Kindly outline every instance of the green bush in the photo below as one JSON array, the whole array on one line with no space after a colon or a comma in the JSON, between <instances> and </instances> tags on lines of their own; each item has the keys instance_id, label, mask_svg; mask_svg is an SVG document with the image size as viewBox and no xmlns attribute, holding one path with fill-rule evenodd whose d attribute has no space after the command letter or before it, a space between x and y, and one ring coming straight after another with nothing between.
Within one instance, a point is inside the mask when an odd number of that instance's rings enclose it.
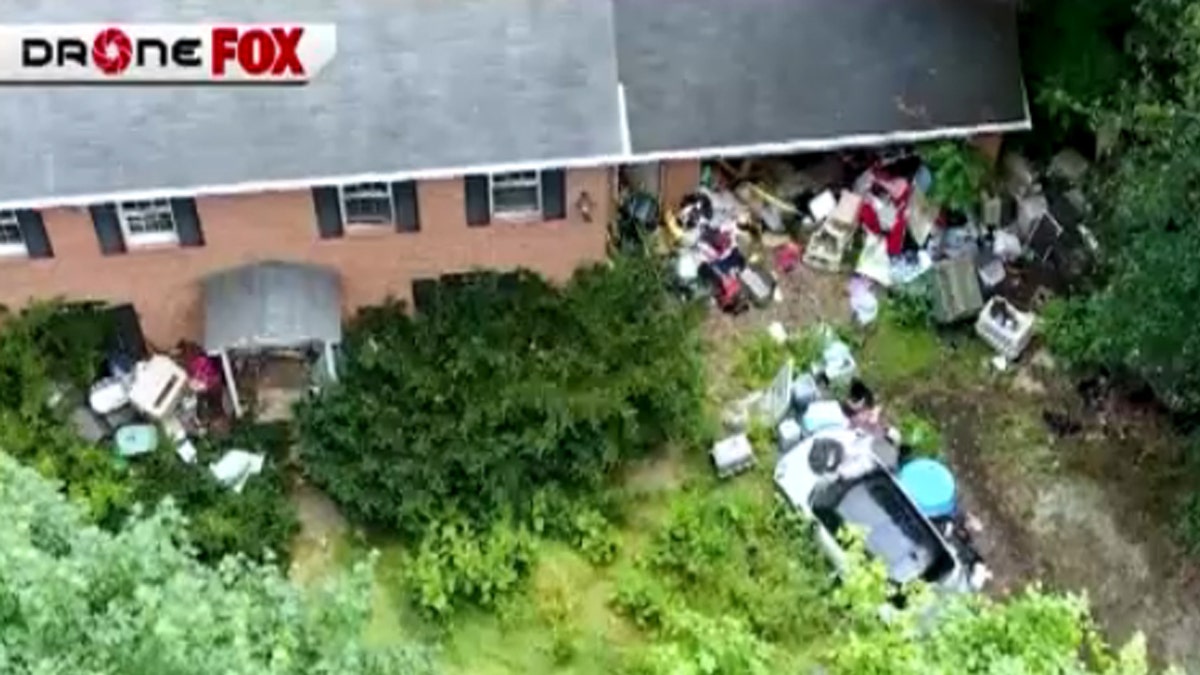
<instances>
[{"instance_id":1,"label":"green bush","mask_svg":"<svg viewBox=\"0 0 1200 675\"><path fill-rule=\"evenodd\" d=\"M913 412L907 412L900 415L897 425L900 431L903 442L911 446L917 455L936 458L941 457L944 453L944 440L937 426L929 420Z\"/></svg>"},{"instance_id":2,"label":"green bush","mask_svg":"<svg viewBox=\"0 0 1200 675\"><path fill-rule=\"evenodd\" d=\"M929 195L931 201L943 207L960 212L972 212L979 203L981 192L989 180L990 169L985 159L974 147L964 142L954 141L943 141L922 146L918 153L929 167L933 177L933 182Z\"/></svg>"},{"instance_id":3,"label":"green bush","mask_svg":"<svg viewBox=\"0 0 1200 675\"><path fill-rule=\"evenodd\" d=\"M519 522L528 522L531 499L540 489L555 488L573 496L595 492L624 460L641 456L674 439L692 439L702 428L703 385L697 314L671 300L663 291L653 260L621 259L609 267L600 266L577 273L565 288L557 288L529 273L504 276L481 274L439 294L433 309L411 318L395 303L362 311L347 331L341 382L298 408L303 454L307 471L359 521L396 529L413 539L448 511L461 514L473 523L485 527L498 513L512 511Z\"/></svg>"},{"instance_id":4,"label":"green bush","mask_svg":"<svg viewBox=\"0 0 1200 675\"><path fill-rule=\"evenodd\" d=\"M764 331L752 333L739 343L734 366L734 378L744 387L751 390L758 390L767 387L790 357L795 368L805 368L820 357L824 342L820 330L813 328L791 336L781 344Z\"/></svg>"},{"instance_id":5,"label":"green bush","mask_svg":"<svg viewBox=\"0 0 1200 675\"><path fill-rule=\"evenodd\" d=\"M672 614L663 631L663 639L644 649L633 653L626 668L631 675L765 675L774 672L774 649L755 635L743 620L727 616L714 617L684 609Z\"/></svg>"},{"instance_id":6,"label":"green bush","mask_svg":"<svg viewBox=\"0 0 1200 675\"><path fill-rule=\"evenodd\" d=\"M883 320L902 328L910 329L931 327L933 319L932 315L933 309L932 299L927 292L906 292L902 291L891 293L882 305L881 313Z\"/></svg>"},{"instance_id":7,"label":"green bush","mask_svg":"<svg viewBox=\"0 0 1200 675\"><path fill-rule=\"evenodd\" d=\"M1048 302L1042 311L1040 329L1051 352L1068 367L1079 368L1095 365L1103 360L1100 354L1103 344L1098 333L1100 328L1096 320L1093 303L1086 298L1070 299L1056 298Z\"/></svg>"},{"instance_id":8,"label":"green bush","mask_svg":"<svg viewBox=\"0 0 1200 675\"><path fill-rule=\"evenodd\" d=\"M295 510L287 495L285 480L274 457L268 459L262 472L248 480L241 493L236 493L219 484L207 469L208 464L218 459L229 448L239 448L271 455L271 440L277 432L275 427L241 424L228 436L203 440L197 444L198 460L196 465L184 464L168 446L160 447L156 452L132 461L127 472L135 502L155 504L170 497L188 518L188 532L201 560L214 563L224 556L239 553L256 560L271 558L286 563L289 558L290 542L300 526Z\"/></svg>"},{"instance_id":9,"label":"green bush","mask_svg":"<svg viewBox=\"0 0 1200 675\"><path fill-rule=\"evenodd\" d=\"M612 563L620 550L611 518L605 513L618 509L615 503L604 503L603 499L578 496L573 497L555 489L543 489L534 495L529 518L532 531L536 534L568 543L593 565L602 566Z\"/></svg>"},{"instance_id":10,"label":"green bush","mask_svg":"<svg viewBox=\"0 0 1200 675\"><path fill-rule=\"evenodd\" d=\"M528 532L502 520L481 531L460 518L432 525L403 570L405 583L416 607L429 618L442 621L467 604L492 610L499 601L516 590L525 579L533 564L533 541Z\"/></svg>"},{"instance_id":11,"label":"green bush","mask_svg":"<svg viewBox=\"0 0 1200 675\"><path fill-rule=\"evenodd\" d=\"M758 636L766 640L814 638L827 628L832 617L826 597L831 581L831 568L812 542L807 527L792 510L773 500L735 493L705 492L692 488L674 498L669 517L638 564L638 574L622 583L613 605L640 625L663 625L674 605L681 603L696 611L739 618Z\"/></svg>"},{"instance_id":12,"label":"green bush","mask_svg":"<svg viewBox=\"0 0 1200 675\"><path fill-rule=\"evenodd\" d=\"M668 615L676 603L665 585L655 578L645 568L628 568L622 570L618 577L615 591L610 601L611 606L642 629L651 630L659 630L665 625Z\"/></svg>"}]
</instances>

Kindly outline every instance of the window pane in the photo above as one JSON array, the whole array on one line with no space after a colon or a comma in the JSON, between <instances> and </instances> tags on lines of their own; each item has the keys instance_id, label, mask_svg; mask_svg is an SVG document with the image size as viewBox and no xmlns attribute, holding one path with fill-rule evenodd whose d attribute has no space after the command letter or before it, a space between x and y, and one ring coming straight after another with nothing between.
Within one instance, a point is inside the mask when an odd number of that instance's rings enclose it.
<instances>
[{"instance_id":1,"label":"window pane","mask_svg":"<svg viewBox=\"0 0 1200 675\"><path fill-rule=\"evenodd\" d=\"M23 236L15 212L11 211L0 211L0 244L19 244L23 243Z\"/></svg>"},{"instance_id":2,"label":"window pane","mask_svg":"<svg viewBox=\"0 0 1200 675\"><path fill-rule=\"evenodd\" d=\"M523 213L540 211L538 186L530 187L496 187L493 191L493 213Z\"/></svg>"},{"instance_id":3,"label":"window pane","mask_svg":"<svg viewBox=\"0 0 1200 675\"><path fill-rule=\"evenodd\" d=\"M538 182L538 175L536 171L528 171L524 172L514 172L498 174L493 175L492 181L494 186L498 188L508 186L536 186Z\"/></svg>"},{"instance_id":4,"label":"window pane","mask_svg":"<svg viewBox=\"0 0 1200 675\"><path fill-rule=\"evenodd\" d=\"M348 223L380 224L389 223L392 219L390 199L370 198L346 198L345 203L346 216Z\"/></svg>"},{"instance_id":5,"label":"window pane","mask_svg":"<svg viewBox=\"0 0 1200 675\"><path fill-rule=\"evenodd\" d=\"M163 199L155 200L143 200L124 202L120 204L120 213L129 234L134 235L141 234L172 233L176 230L169 200Z\"/></svg>"},{"instance_id":6,"label":"window pane","mask_svg":"<svg viewBox=\"0 0 1200 675\"><path fill-rule=\"evenodd\" d=\"M380 182L342 186L343 207L347 224L389 224L393 221L392 203L389 184Z\"/></svg>"}]
</instances>

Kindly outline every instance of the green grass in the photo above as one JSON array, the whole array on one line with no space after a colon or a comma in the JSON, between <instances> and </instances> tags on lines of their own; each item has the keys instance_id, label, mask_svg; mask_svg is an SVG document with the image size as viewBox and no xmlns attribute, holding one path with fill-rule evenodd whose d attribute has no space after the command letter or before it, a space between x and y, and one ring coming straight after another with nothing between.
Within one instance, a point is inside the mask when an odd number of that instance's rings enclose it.
<instances>
[{"instance_id":1,"label":"green grass","mask_svg":"<svg viewBox=\"0 0 1200 675\"><path fill-rule=\"evenodd\" d=\"M939 365L941 353L937 337L932 331L922 328L906 328L881 321L867 337L859 354L859 369L873 383L883 389L898 387L913 379L926 378L932 375Z\"/></svg>"}]
</instances>

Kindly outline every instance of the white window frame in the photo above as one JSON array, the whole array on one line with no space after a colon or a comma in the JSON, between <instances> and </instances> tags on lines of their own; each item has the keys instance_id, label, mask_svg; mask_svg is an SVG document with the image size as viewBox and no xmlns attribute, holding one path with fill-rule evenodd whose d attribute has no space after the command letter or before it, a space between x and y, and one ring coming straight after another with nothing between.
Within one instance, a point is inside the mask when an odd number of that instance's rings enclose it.
<instances>
[{"instance_id":1,"label":"white window frame","mask_svg":"<svg viewBox=\"0 0 1200 675\"><path fill-rule=\"evenodd\" d=\"M489 187L488 191L489 205L489 211L493 219L527 220L533 218L540 219L543 211L543 197L540 171L534 170L489 174ZM536 190L536 204L533 208L520 210L504 211L497 210L495 195L497 188L504 189L508 188L525 189L532 187ZM523 177L528 174L532 174L532 178ZM522 176L519 180L516 176Z\"/></svg>"},{"instance_id":2,"label":"white window frame","mask_svg":"<svg viewBox=\"0 0 1200 675\"><path fill-rule=\"evenodd\" d=\"M343 226L356 228L393 227L396 219L394 195L391 182L374 181L370 182L338 185L339 205ZM388 206L388 217L386 221L379 222L375 221L351 221L347 207L347 190L362 190L370 186L383 185L382 194L377 193L369 195L351 195L350 198L386 198Z\"/></svg>"},{"instance_id":3,"label":"white window frame","mask_svg":"<svg viewBox=\"0 0 1200 675\"><path fill-rule=\"evenodd\" d=\"M123 202L117 202L117 213L123 236L127 245L132 247L179 244L178 225L169 199L160 198L158 199L132 200ZM143 217L146 211L156 216L167 215L172 227L171 231L137 232L133 231L131 221L135 218ZM128 205L136 203L148 203L149 209L133 209Z\"/></svg>"},{"instance_id":4,"label":"white window frame","mask_svg":"<svg viewBox=\"0 0 1200 675\"><path fill-rule=\"evenodd\" d=\"M14 227L19 234L20 238L20 242L0 242L0 257L28 257L28 249L20 225L19 219L15 210L0 210L0 225L7 227Z\"/></svg>"}]
</instances>

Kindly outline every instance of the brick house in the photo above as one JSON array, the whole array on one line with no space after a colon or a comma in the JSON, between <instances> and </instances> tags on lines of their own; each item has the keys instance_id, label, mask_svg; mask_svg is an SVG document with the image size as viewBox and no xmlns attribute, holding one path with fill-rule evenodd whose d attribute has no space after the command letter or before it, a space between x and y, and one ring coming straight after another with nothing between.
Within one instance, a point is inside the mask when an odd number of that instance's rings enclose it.
<instances>
[{"instance_id":1,"label":"brick house","mask_svg":"<svg viewBox=\"0 0 1200 675\"><path fill-rule=\"evenodd\" d=\"M20 87L0 92L0 302L15 308L31 299L60 296L134 302L150 340L163 343L197 335L203 320L199 281L216 271L261 260L301 261L333 268L340 276L345 312L390 294L408 300L415 280L476 268L531 268L558 280L604 255L617 165L636 164L669 204L695 185L701 158L795 152L1025 130L1029 124L1018 60L1014 7L1004 0L692 0L673 2L634 0L405 0L383 4L369 0L232 3L227 0L126 3L104 0L78 5L32 0L5 11L5 22L203 22L207 20L329 22L338 26L338 56L305 87Z\"/></svg>"}]
</instances>

